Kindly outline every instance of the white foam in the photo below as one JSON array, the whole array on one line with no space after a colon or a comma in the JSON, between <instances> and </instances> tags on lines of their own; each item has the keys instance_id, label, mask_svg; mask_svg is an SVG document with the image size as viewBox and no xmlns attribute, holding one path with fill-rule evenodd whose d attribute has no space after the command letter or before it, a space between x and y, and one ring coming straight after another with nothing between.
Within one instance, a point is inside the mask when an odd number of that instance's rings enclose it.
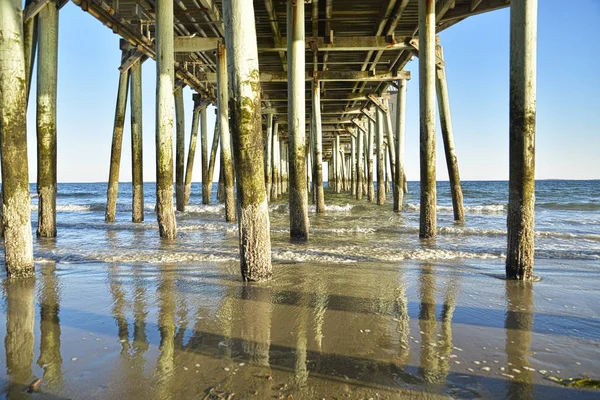
<instances>
[{"instance_id":1,"label":"white foam","mask_svg":"<svg viewBox=\"0 0 600 400\"><path fill-rule=\"evenodd\" d=\"M487 205L476 205L464 206L464 212L472 214L493 214L504 213L507 208L505 204L489 204ZM444 213L449 213L453 212L453 206L437 206L437 211ZM411 211L420 211L420 204L416 203L407 203L406 208Z\"/></svg>"},{"instance_id":2,"label":"white foam","mask_svg":"<svg viewBox=\"0 0 600 400\"><path fill-rule=\"evenodd\" d=\"M238 232L238 226L235 224L228 224L222 223L224 224L212 223L204 223L202 224L178 225L178 230L183 231L200 231L223 232L227 232L229 233Z\"/></svg>"}]
</instances>

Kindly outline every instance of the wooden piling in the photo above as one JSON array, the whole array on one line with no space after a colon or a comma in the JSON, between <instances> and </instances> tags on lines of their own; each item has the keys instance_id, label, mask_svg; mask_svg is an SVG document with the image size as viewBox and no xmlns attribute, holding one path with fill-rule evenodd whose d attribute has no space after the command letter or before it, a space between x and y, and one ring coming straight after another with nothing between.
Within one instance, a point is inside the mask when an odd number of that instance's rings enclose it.
<instances>
[{"instance_id":1,"label":"wooden piling","mask_svg":"<svg viewBox=\"0 0 600 400\"><path fill-rule=\"evenodd\" d=\"M157 180L156 185L157 219L161 238L175 239L177 235L176 221L173 206L173 157L172 140L174 105L173 93L174 81L174 32L173 27L174 15L173 0L162 0L156 3L156 38L157 86L156 111L156 146Z\"/></svg>"},{"instance_id":2,"label":"wooden piling","mask_svg":"<svg viewBox=\"0 0 600 400\"><path fill-rule=\"evenodd\" d=\"M403 79L398 81L398 89L396 105L396 140L395 144L396 148L396 169L394 179L395 190L394 191L394 205L393 210L397 212L402 212L405 180L405 168L404 163L405 143L405 126L406 104L406 87L407 81Z\"/></svg>"},{"instance_id":3,"label":"wooden piling","mask_svg":"<svg viewBox=\"0 0 600 400\"><path fill-rule=\"evenodd\" d=\"M23 43L22 38L22 23L21 2L9 1L0 1L0 72L0 124L2 128L0 133L3 210L4 245L5 263L8 277L26 277L35 275L33 259L32 238L30 215L31 211L29 189L26 116L27 108L27 89Z\"/></svg>"},{"instance_id":4,"label":"wooden piling","mask_svg":"<svg viewBox=\"0 0 600 400\"><path fill-rule=\"evenodd\" d=\"M420 183L421 187L420 198L420 226L419 237L424 238L431 238L436 236L436 166L435 141L435 6L435 0L419 0L418 5L419 33L419 80L420 102Z\"/></svg>"},{"instance_id":5,"label":"wooden piling","mask_svg":"<svg viewBox=\"0 0 600 400\"><path fill-rule=\"evenodd\" d=\"M308 240L309 234L308 201L306 163L306 138L305 115L305 22L304 1L288 0L287 5L288 92L289 97L288 104L288 134L290 146L289 179L290 185L289 204L290 226L290 238L300 240Z\"/></svg>"},{"instance_id":6,"label":"wooden piling","mask_svg":"<svg viewBox=\"0 0 600 400\"><path fill-rule=\"evenodd\" d=\"M268 202L271 202L272 188L273 168L272 164L273 140L273 114L269 113L267 116L266 137L265 150L265 178L267 198Z\"/></svg>"},{"instance_id":7,"label":"wooden piling","mask_svg":"<svg viewBox=\"0 0 600 400\"><path fill-rule=\"evenodd\" d=\"M57 87L58 57L58 3L52 0L38 13L38 37L37 90L37 162L38 224L37 237L56 237L57 155L57 126L56 119Z\"/></svg>"},{"instance_id":8,"label":"wooden piling","mask_svg":"<svg viewBox=\"0 0 600 400\"><path fill-rule=\"evenodd\" d=\"M34 62L37 51L38 33L38 17L37 15L23 23L23 36L25 60L25 68L27 88L27 102L28 104L31 87L31 81L32 79ZM29 6L34 0L25 0L25 7Z\"/></svg>"},{"instance_id":9,"label":"wooden piling","mask_svg":"<svg viewBox=\"0 0 600 400\"><path fill-rule=\"evenodd\" d=\"M385 160L384 149L384 112L378 108L376 110L376 142L377 164L377 204L382 206L385 202L386 195L385 182L385 168L384 164Z\"/></svg>"},{"instance_id":10,"label":"wooden piling","mask_svg":"<svg viewBox=\"0 0 600 400\"><path fill-rule=\"evenodd\" d=\"M334 165L335 185L335 189L336 193L341 193L342 189L342 176L341 178L342 166L341 168L342 161L340 155L340 137L337 133L335 137L334 160Z\"/></svg>"},{"instance_id":11,"label":"wooden piling","mask_svg":"<svg viewBox=\"0 0 600 400\"><path fill-rule=\"evenodd\" d=\"M105 222L114 222L116 213L116 206L118 194L118 188L122 147L122 141L128 92L130 70L120 73L113 130L109 176L107 191L107 201L105 215ZM121 39L122 60L124 60L129 49L129 44Z\"/></svg>"},{"instance_id":12,"label":"wooden piling","mask_svg":"<svg viewBox=\"0 0 600 400\"><path fill-rule=\"evenodd\" d=\"M356 143L356 139L353 135L351 138L351 152L350 167L351 191L353 196L356 196L357 192L356 165L356 152L357 148Z\"/></svg>"},{"instance_id":13,"label":"wooden piling","mask_svg":"<svg viewBox=\"0 0 600 400\"><path fill-rule=\"evenodd\" d=\"M218 149L219 145L219 134L218 119L215 123L213 135L213 140L211 148L210 160L209 162L207 182L203 186L203 192L205 187L207 187L206 191L206 195L210 201L210 196L212 192L212 189L214 177L214 172L217 154Z\"/></svg>"},{"instance_id":14,"label":"wooden piling","mask_svg":"<svg viewBox=\"0 0 600 400\"><path fill-rule=\"evenodd\" d=\"M280 180L280 148L278 127L280 122L276 121L274 123L272 137L272 187L271 200L277 200L281 193Z\"/></svg>"},{"instance_id":15,"label":"wooden piling","mask_svg":"<svg viewBox=\"0 0 600 400\"><path fill-rule=\"evenodd\" d=\"M220 133L221 155L221 162L224 188L223 193L223 197L225 204L225 218L227 222L236 222L236 206L234 192L234 169L231 148L231 138L229 122L229 97L227 69L227 57L225 45L223 41L219 41L217 47L217 77L218 99L219 127Z\"/></svg>"},{"instance_id":16,"label":"wooden piling","mask_svg":"<svg viewBox=\"0 0 600 400\"><path fill-rule=\"evenodd\" d=\"M200 115L202 109L206 108L206 104L200 104L200 100L194 95L194 105L190 138L187 161L185 171L184 201L185 205L189 204L191 193L191 188L193 169L195 158L196 149ZM204 170L203 175L204 177Z\"/></svg>"},{"instance_id":17,"label":"wooden piling","mask_svg":"<svg viewBox=\"0 0 600 400\"><path fill-rule=\"evenodd\" d=\"M253 1L223 0L224 21L230 76L229 82L232 89L233 144L236 163L238 210L241 273L245 281L260 281L270 279L272 274L271 259L270 226L266 190L264 182L261 110L260 80Z\"/></svg>"},{"instance_id":18,"label":"wooden piling","mask_svg":"<svg viewBox=\"0 0 600 400\"><path fill-rule=\"evenodd\" d=\"M201 135L201 152L202 174L202 203L206 205L210 203L210 195L212 183L212 178L209 173L208 137L207 112L207 107L203 107L200 112L201 127L200 131Z\"/></svg>"},{"instance_id":19,"label":"wooden piling","mask_svg":"<svg viewBox=\"0 0 600 400\"><path fill-rule=\"evenodd\" d=\"M369 120L368 146L368 188L367 193L369 202L375 202L374 176L374 150L373 152L375 137L375 125L373 121Z\"/></svg>"},{"instance_id":20,"label":"wooden piling","mask_svg":"<svg viewBox=\"0 0 600 400\"><path fill-rule=\"evenodd\" d=\"M537 0L512 0L510 7L510 140L509 195L507 222L508 232L508 241L506 263L506 274L508 279L531 280L533 276L534 256L534 218L535 196L535 141L536 119L536 86Z\"/></svg>"},{"instance_id":21,"label":"wooden piling","mask_svg":"<svg viewBox=\"0 0 600 400\"><path fill-rule=\"evenodd\" d=\"M176 198L176 210L181 212L185 211L185 132L185 115L183 93L183 87L179 87L174 93L176 124L176 160L175 164Z\"/></svg>"},{"instance_id":22,"label":"wooden piling","mask_svg":"<svg viewBox=\"0 0 600 400\"><path fill-rule=\"evenodd\" d=\"M130 81L131 99L131 140L132 162L132 222L144 222L144 198L143 175L143 141L142 118L142 65L141 61L137 61L132 66L130 71L131 77Z\"/></svg>"},{"instance_id":23,"label":"wooden piling","mask_svg":"<svg viewBox=\"0 0 600 400\"><path fill-rule=\"evenodd\" d=\"M444 145L445 155L450 184L454 216L454 220L458 222L464 222L463 196L459 172L458 163L454 142L447 84L445 69L444 65L439 64L436 69L436 89L440 120L442 134ZM443 51L440 45L437 52L442 60L443 58Z\"/></svg>"},{"instance_id":24,"label":"wooden piling","mask_svg":"<svg viewBox=\"0 0 600 400\"><path fill-rule=\"evenodd\" d=\"M389 102L386 98L384 102L388 110L385 114L386 120L386 127L387 149L387 155L389 158L390 169L392 182L394 182L395 178L395 168L397 157L396 150L394 144L395 143L394 136L391 111L389 108Z\"/></svg>"},{"instance_id":25,"label":"wooden piling","mask_svg":"<svg viewBox=\"0 0 600 400\"><path fill-rule=\"evenodd\" d=\"M356 200L362 200L363 194L363 186L364 164L364 133L360 129L356 131L358 136L357 163L357 185Z\"/></svg>"}]
</instances>

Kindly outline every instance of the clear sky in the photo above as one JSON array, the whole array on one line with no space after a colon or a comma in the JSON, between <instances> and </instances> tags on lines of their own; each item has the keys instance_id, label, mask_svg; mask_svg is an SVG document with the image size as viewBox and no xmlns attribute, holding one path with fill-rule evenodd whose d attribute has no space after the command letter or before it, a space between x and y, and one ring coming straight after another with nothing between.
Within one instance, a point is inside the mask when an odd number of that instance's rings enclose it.
<instances>
[{"instance_id":1,"label":"clear sky","mask_svg":"<svg viewBox=\"0 0 600 400\"><path fill-rule=\"evenodd\" d=\"M596 0L539 0L536 165L537 179L600 179L600 81L598 70L600 63L600 1ZM509 8L465 19L441 34L441 42L444 47L453 126L462 180L504 180L508 178L508 128ZM70 2L60 11L58 101L58 182L102 182L108 179L111 141L120 62L119 37L88 14ZM155 62L150 60L143 64L143 83L144 181L155 181L154 115L155 105ZM407 96L406 166L408 180L419 180L418 59L407 65L412 74ZM36 182L35 102L35 81L34 77L28 116L28 133L30 180ZM126 118L120 180L131 181L129 109ZM443 149L438 122L437 159L438 180L447 180ZM186 104L186 151L188 146L191 121L192 93L187 87L184 93ZM193 175L195 181L201 180L199 146ZM209 147L214 124L214 108L209 108Z\"/></svg>"}]
</instances>

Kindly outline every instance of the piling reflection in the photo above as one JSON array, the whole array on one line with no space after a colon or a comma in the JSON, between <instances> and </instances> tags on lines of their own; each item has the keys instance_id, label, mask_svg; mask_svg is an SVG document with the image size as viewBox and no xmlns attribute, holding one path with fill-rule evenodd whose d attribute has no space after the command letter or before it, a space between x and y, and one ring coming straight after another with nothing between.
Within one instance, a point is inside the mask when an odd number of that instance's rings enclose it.
<instances>
[{"instance_id":1,"label":"piling reflection","mask_svg":"<svg viewBox=\"0 0 600 400\"><path fill-rule=\"evenodd\" d=\"M420 297L419 324L421 336L420 365L420 374L427 383L444 383L450 370L449 359L453 347L452 340L452 320L456 306L456 299L457 283L454 278L445 284L444 302L441 309L439 334L438 330L438 323L436 317L436 288L435 268L429 264L425 264L421 267L420 284Z\"/></svg>"},{"instance_id":2,"label":"piling reflection","mask_svg":"<svg viewBox=\"0 0 600 400\"><path fill-rule=\"evenodd\" d=\"M37 361L38 365L44 369L43 375L44 385L55 390L59 390L63 383L61 345L61 330L59 313L60 311L60 289L59 280L56 274L56 263L52 262L42 266L40 273L41 284L39 297L40 307L40 355Z\"/></svg>"},{"instance_id":3,"label":"piling reflection","mask_svg":"<svg viewBox=\"0 0 600 400\"><path fill-rule=\"evenodd\" d=\"M528 358L530 354L531 338L531 332L533 328L533 284L529 282L506 280L506 289L507 308L505 321L507 362L511 369L508 373L512 376L507 383L507 398L525 400L534 398L533 374L530 370L530 364Z\"/></svg>"},{"instance_id":4,"label":"piling reflection","mask_svg":"<svg viewBox=\"0 0 600 400\"><path fill-rule=\"evenodd\" d=\"M121 346L121 354L126 355L129 348L129 326L125 312L127 306L125 296L125 292L119 276L119 266L115 265L110 266L108 278L109 280L109 289L113 299L112 308L112 314L115 320L118 330L118 335Z\"/></svg>"},{"instance_id":5,"label":"piling reflection","mask_svg":"<svg viewBox=\"0 0 600 400\"><path fill-rule=\"evenodd\" d=\"M4 293L6 301L6 331L5 344L6 363L8 382L5 390L8 399L20 399L33 378L32 369L34 354L35 288L35 278L4 280Z\"/></svg>"},{"instance_id":6,"label":"piling reflection","mask_svg":"<svg viewBox=\"0 0 600 400\"><path fill-rule=\"evenodd\" d=\"M176 323L174 314L176 305L175 296L175 281L176 265L166 264L160 267L160 274L158 278L157 299L158 305L158 327L160 335L159 354L156 364L155 375L155 388L158 398L163 399L168 399L173 398L173 392L172 383L174 375L175 361L175 341Z\"/></svg>"}]
</instances>

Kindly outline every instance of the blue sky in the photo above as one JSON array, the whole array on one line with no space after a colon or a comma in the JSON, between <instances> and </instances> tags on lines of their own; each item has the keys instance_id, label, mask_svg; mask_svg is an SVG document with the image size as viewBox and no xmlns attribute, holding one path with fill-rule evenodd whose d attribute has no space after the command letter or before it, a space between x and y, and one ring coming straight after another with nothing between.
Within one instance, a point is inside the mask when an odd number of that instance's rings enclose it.
<instances>
[{"instance_id":1,"label":"blue sky","mask_svg":"<svg viewBox=\"0 0 600 400\"><path fill-rule=\"evenodd\" d=\"M558 0L539 0L536 165L536 178L541 179L600 179L600 79L597 71L600 64L600 0L578 0L566 3ZM462 180L504 180L508 178L508 126L509 10L504 9L464 20L441 34L441 42L444 47L453 126ZM120 57L119 36L70 2L60 11L58 101L58 182L107 182ZM155 101L155 62L149 59L143 66L144 181L155 181L154 117ZM406 168L409 181L419 179L418 59L406 66L412 74L407 96ZM35 101L35 82L34 78L28 116L29 169L31 183L36 181ZM131 181L129 109L126 118L120 180ZM438 122L437 159L438 180L448 180ZM191 125L192 92L186 87L184 94L186 105L186 151ZM200 180L201 164L198 154L193 174L195 182ZM209 108L210 141L214 123L214 110Z\"/></svg>"}]
</instances>

